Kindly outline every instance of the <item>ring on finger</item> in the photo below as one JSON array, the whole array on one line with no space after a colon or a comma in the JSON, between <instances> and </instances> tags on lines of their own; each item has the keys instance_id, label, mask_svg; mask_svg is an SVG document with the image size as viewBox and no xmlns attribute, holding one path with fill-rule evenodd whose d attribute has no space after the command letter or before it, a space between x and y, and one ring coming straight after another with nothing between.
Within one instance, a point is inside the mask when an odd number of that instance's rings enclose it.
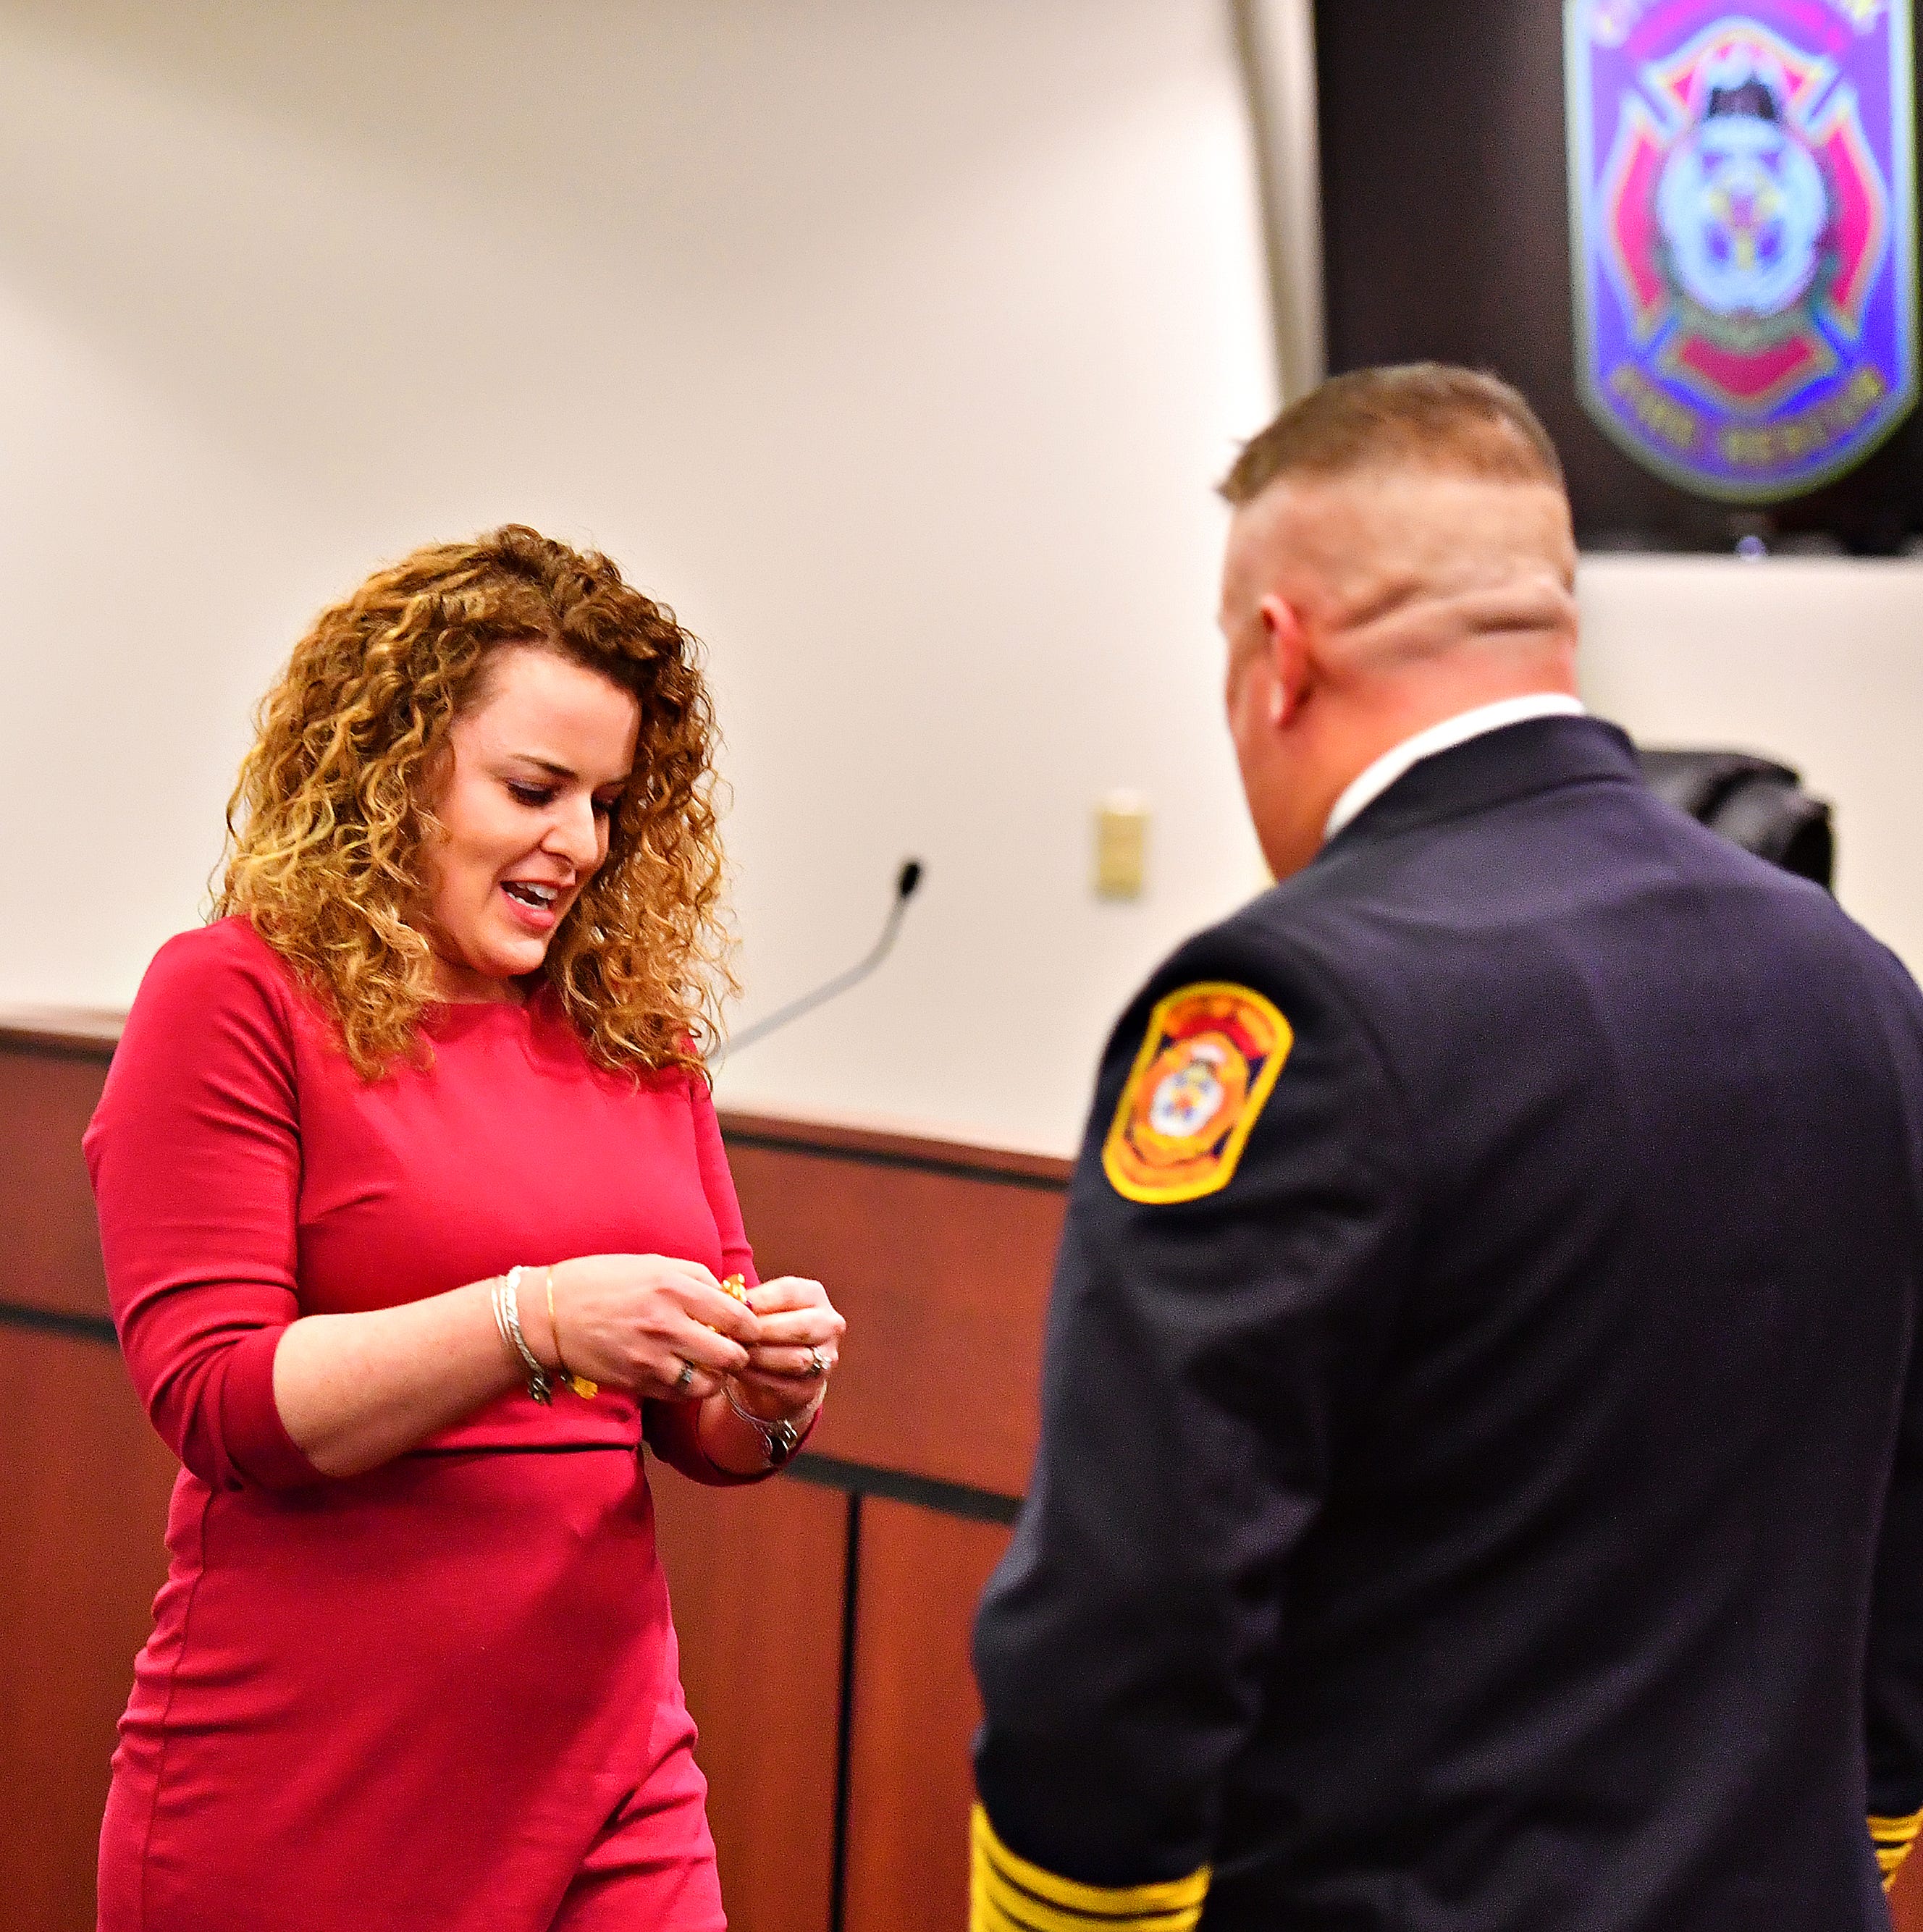
<instances>
[{"instance_id":1,"label":"ring on finger","mask_svg":"<svg viewBox=\"0 0 1923 1932\"><path fill-rule=\"evenodd\" d=\"M684 1394L693 1383L696 1372L693 1364L684 1358L674 1388L676 1394Z\"/></svg>"},{"instance_id":2,"label":"ring on finger","mask_svg":"<svg viewBox=\"0 0 1923 1932\"><path fill-rule=\"evenodd\" d=\"M810 1377L816 1378L825 1377L828 1372L828 1363L819 1347L811 1346L809 1351L809 1358L807 1372Z\"/></svg>"}]
</instances>

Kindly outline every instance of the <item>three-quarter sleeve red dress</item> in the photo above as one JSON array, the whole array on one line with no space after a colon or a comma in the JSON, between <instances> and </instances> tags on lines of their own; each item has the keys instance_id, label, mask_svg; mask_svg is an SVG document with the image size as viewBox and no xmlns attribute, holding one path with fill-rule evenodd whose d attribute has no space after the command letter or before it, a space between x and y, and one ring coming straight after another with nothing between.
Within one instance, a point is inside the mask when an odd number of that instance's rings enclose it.
<instances>
[{"instance_id":1,"label":"three-quarter sleeve red dress","mask_svg":"<svg viewBox=\"0 0 1923 1932\"><path fill-rule=\"evenodd\" d=\"M344 1480L321 1477L285 1432L272 1393L275 1348L297 1316L392 1306L525 1264L596 1252L660 1252L752 1276L752 1264L705 1085L677 1070L634 1080L592 1064L554 999L434 1009L431 1062L361 1081L323 1012L247 922L230 919L169 942L146 976L86 1138L113 1309L134 1382L159 1432L184 1462L167 1526L170 1565L120 1731L101 1846L102 1932L599 1932L614 1927L706 1932L724 1924L640 1444L701 1480L731 1480L702 1456L688 1406L561 1394L548 1408L518 1390L374 1472Z\"/></svg>"}]
</instances>

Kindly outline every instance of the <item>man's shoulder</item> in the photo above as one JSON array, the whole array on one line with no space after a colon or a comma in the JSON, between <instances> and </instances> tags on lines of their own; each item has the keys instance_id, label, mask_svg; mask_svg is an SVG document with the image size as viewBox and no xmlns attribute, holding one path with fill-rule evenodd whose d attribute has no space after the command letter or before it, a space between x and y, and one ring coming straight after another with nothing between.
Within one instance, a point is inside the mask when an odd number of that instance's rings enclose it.
<instances>
[{"instance_id":1,"label":"man's shoulder","mask_svg":"<svg viewBox=\"0 0 1923 1932\"><path fill-rule=\"evenodd\" d=\"M1380 880L1318 864L1271 886L1218 921L1194 934L1167 957L1150 983L1151 987L1214 976L1239 980L1271 993L1342 1002L1358 995L1382 965L1368 934L1387 898Z\"/></svg>"},{"instance_id":2,"label":"man's shoulder","mask_svg":"<svg viewBox=\"0 0 1923 1932\"><path fill-rule=\"evenodd\" d=\"M1330 940L1341 920L1339 907L1291 880L1270 888L1221 919L1190 935L1167 956L1144 986L1140 997L1160 996L1188 984L1220 980L1244 985L1272 996L1314 986L1326 988L1342 977Z\"/></svg>"},{"instance_id":3,"label":"man's shoulder","mask_svg":"<svg viewBox=\"0 0 1923 1932\"><path fill-rule=\"evenodd\" d=\"M1319 956L1275 911L1273 892L1197 933L1171 952L1136 993L1110 1036L1084 1139L1077 1190L1077 1213L1089 1226L1122 1226L1133 1214L1213 1199L1233 1218L1297 1174L1390 1164L1399 1159L1400 1098L1369 1018Z\"/></svg>"},{"instance_id":4,"label":"man's shoulder","mask_svg":"<svg viewBox=\"0 0 1923 1932\"><path fill-rule=\"evenodd\" d=\"M1671 874L1672 899L1688 899L1703 930L1718 928L1726 943L1739 941L1768 956L1780 949L1786 976L1835 970L1906 1003L1918 997L1915 985L1897 956L1848 912L1830 890L1746 850L1664 801L1650 795L1644 803L1650 824L1659 831L1663 862ZM1677 925L1675 904L1651 911ZM1691 932L1683 939L1687 946L1701 943L1701 934Z\"/></svg>"},{"instance_id":5,"label":"man's shoulder","mask_svg":"<svg viewBox=\"0 0 1923 1932\"><path fill-rule=\"evenodd\" d=\"M1393 1064L1408 1053L1426 1060L1438 1038L1459 1030L1482 1038L1493 1018L1525 1030L1573 1025L1595 983L1629 973L1660 1005L1664 984L1726 980L1741 955L1741 977L1774 1012L1817 990L1825 1000L1871 999L1886 1012L1902 1010L1906 1032L1923 1029L1923 998L1903 963L1822 889L1749 854L1644 791L1615 786L1593 804L1567 800L1547 815L1489 814L1324 852L1324 856L1177 946L1146 983L1128 1022L1137 1028L1145 1006L1186 984L1220 980L1248 986L1288 1012L1312 1015L1324 1028L1360 1031Z\"/></svg>"},{"instance_id":6,"label":"man's shoulder","mask_svg":"<svg viewBox=\"0 0 1923 1932\"><path fill-rule=\"evenodd\" d=\"M1286 886L1275 887L1177 945L1140 986L1110 1035L1104 1065L1106 1085L1140 1076L1158 1051L1220 1031L1248 1058L1251 1076L1265 1064L1291 1063L1293 1082L1299 1084L1312 1068L1342 1069L1342 1078L1374 1078L1362 1070L1379 1063L1380 1051L1357 974L1344 968L1339 941L1327 922L1302 912L1302 894Z\"/></svg>"},{"instance_id":7,"label":"man's shoulder","mask_svg":"<svg viewBox=\"0 0 1923 1932\"><path fill-rule=\"evenodd\" d=\"M1436 943L1445 935L1511 938L1525 928L1567 927L1606 905L1612 923L1675 926L1681 902L1705 914L1717 901L1747 900L1756 919L1849 952L1882 950L1827 890L1746 850L1639 785L1614 784L1526 794L1487 808L1409 826L1386 838L1336 841L1300 872L1258 896L1213 931L1237 927L1242 942L1260 949L1291 948L1342 978L1364 974L1378 961L1395 970L1411 954L1442 963Z\"/></svg>"}]
</instances>

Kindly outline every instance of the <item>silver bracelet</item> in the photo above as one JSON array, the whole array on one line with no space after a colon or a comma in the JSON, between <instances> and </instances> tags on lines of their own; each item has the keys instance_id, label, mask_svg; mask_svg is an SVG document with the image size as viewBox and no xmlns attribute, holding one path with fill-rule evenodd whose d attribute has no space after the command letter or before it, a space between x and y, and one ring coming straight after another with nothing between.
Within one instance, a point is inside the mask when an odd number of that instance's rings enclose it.
<instances>
[{"instance_id":1,"label":"silver bracelet","mask_svg":"<svg viewBox=\"0 0 1923 1932\"><path fill-rule=\"evenodd\" d=\"M491 1288L491 1299L498 1329L526 1370L528 1394L537 1402L547 1405L552 1401L552 1384L548 1372L527 1344L521 1324L518 1304L519 1282L524 1270L518 1264Z\"/></svg>"},{"instance_id":2,"label":"silver bracelet","mask_svg":"<svg viewBox=\"0 0 1923 1932\"><path fill-rule=\"evenodd\" d=\"M769 1468L780 1468L792 1457L801 1438L801 1432L794 1423L789 1420L770 1420L746 1408L738 1400L732 1377L723 1382L723 1389L728 1406L735 1415L756 1430L761 1438Z\"/></svg>"}]
</instances>

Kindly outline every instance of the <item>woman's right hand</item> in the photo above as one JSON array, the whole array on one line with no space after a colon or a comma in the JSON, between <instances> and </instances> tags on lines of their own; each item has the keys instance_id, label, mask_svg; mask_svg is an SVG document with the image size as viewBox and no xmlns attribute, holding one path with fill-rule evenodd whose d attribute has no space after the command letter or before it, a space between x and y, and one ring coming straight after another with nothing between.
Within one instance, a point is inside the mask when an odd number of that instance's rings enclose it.
<instances>
[{"instance_id":1,"label":"woman's right hand","mask_svg":"<svg viewBox=\"0 0 1923 1932\"><path fill-rule=\"evenodd\" d=\"M699 1263L659 1256L599 1255L574 1258L554 1265L551 1280L558 1332L539 1353L548 1360L557 1352L569 1371L645 1399L702 1400L748 1364L748 1348L759 1340L759 1324L753 1312L722 1289L710 1270ZM524 1288L521 1300L523 1322L537 1308L540 1328L548 1327L539 1274L530 1270L532 1292ZM684 1380L684 1364L693 1370L692 1378Z\"/></svg>"}]
</instances>

